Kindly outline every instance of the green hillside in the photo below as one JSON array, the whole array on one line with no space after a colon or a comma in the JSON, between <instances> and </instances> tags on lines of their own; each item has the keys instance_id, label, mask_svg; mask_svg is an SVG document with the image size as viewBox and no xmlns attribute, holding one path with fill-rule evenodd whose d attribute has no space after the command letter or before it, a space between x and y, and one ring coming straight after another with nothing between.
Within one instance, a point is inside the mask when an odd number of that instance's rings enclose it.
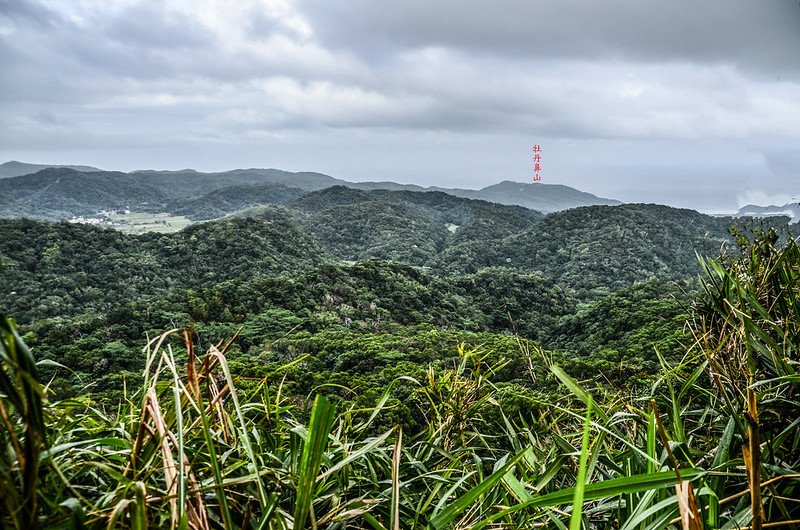
<instances>
[{"instance_id":1,"label":"green hillside","mask_svg":"<svg viewBox=\"0 0 800 530\"><path fill-rule=\"evenodd\" d=\"M541 272L561 284L576 291L581 298L598 296L654 276L662 276L673 279L696 275L699 271L696 255L717 255L724 245L733 242L728 230L736 220L728 217L711 217L694 211L650 204L584 207L551 214L527 230L504 239L501 243L489 246L471 243L450 249L440 260L440 266L446 270L473 271L488 266L503 266L518 270ZM787 218L774 219L775 226L786 226Z\"/></svg>"},{"instance_id":2,"label":"green hillside","mask_svg":"<svg viewBox=\"0 0 800 530\"><path fill-rule=\"evenodd\" d=\"M454 197L440 192L418 192L377 190L365 192L339 186L306 195L289 206L306 213L298 219L303 228L323 246L342 259L357 260L372 257L398 260L414 265L428 265L451 245L472 240L488 241L506 237L528 227L543 216L539 213L519 207L512 207Z\"/></svg>"},{"instance_id":3,"label":"green hillside","mask_svg":"<svg viewBox=\"0 0 800 530\"><path fill-rule=\"evenodd\" d=\"M700 271L695 252L710 254L732 240L727 229L732 220L653 205L631 205L577 209L544 217L530 210L456 198L444 194L405 192L365 192L343 188L333 188L306 196L284 208L251 211L249 216L198 224L174 234L125 235L116 231L79 225L0 220L0 253L5 273L0 285L7 285L5 297L13 285L28 285L4 305L23 320L74 313L75 308L101 308L111 300L154 296L166 289L234 280L285 273L292 274L326 263L377 258L428 267L431 274L486 274L489 267L496 278L507 278L509 274L534 274L584 300L601 297L637 282L657 277L671 279L694 278ZM487 305L498 302L489 295ZM40 313L34 307L48 308Z\"/></svg>"},{"instance_id":4,"label":"green hillside","mask_svg":"<svg viewBox=\"0 0 800 530\"><path fill-rule=\"evenodd\" d=\"M65 168L48 168L31 175L3 179L3 195L7 202L0 204L0 217L24 217L60 219L83 215L93 215L102 210L127 209L142 211L163 211L167 201L161 190L126 173L106 172L80 172Z\"/></svg>"},{"instance_id":5,"label":"green hillside","mask_svg":"<svg viewBox=\"0 0 800 530\"><path fill-rule=\"evenodd\" d=\"M33 511L51 526L133 527L137 517L155 528L182 520L171 509L191 511L196 526L250 528L256 518L269 528L286 529L296 522L297 489L305 480L317 527L386 528L469 528L503 519L503 527L564 526L576 506L586 506L590 528L636 527L650 516L665 530L678 513L675 467L696 486L698 508L711 529L746 521L750 504L722 512L713 503L749 490L740 449L752 435L742 393L756 380L764 441L783 464L761 467L764 480L785 481L777 495L763 497L771 512L795 517L793 473L797 466L795 385L798 247L786 237L787 219L769 220L780 230L729 233L732 220L656 205L596 206L549 214L434 192L360 190L337 186L311 192L272 183L240 184L192 200L158 191L169 175L161 173L148 184L120 173L119 194L151 192L167 206L181 205L193 218L226 217L193 224L176 233L132 235L108 228L62 222L0 219L0 344L3 354L0 415L9 420L0 437L6 448L0 482L6 493L0 519L5 526L23 517L9 507L27 503L17 484L39 487ZM45 170L53 189L76 191L82 181L67 170ZM301 458L314 451L321 470L306 477ZM186 496L181 497L163 470L184 477ZM25 461L41 464L36 477L19 474ZM581 462L594 461L591 478L579 480ZM577 502L570 487L586 482L587 497ZM101 185L81 203L107 200ZM722 258L705 268L695 252L718 257ZM620 487L628 488L625 503L618 501Z\"/></svg>"},{"instance_id":6,"label":"green hillside","mask_svg":"<svg viewBox=\"0 0 800 530\"><path fill-rule=\"evenodd\" d=\"M48 168L33 174L3 179L5 201L0 204L0 217L25 217L57 220L79 216L92 216L103 210L131 210L137 212L168 212L200 219L216 217L258 204L283 204L299 197L304 193L299 186L314 190L336 183L336 179L319 174L293 173L276 170L240 170L222 173L202 173L191 170L175 171L145 171L126 173L101 171L83 172L67 168Z\"/></svg>"},{"instance_id":7,"label":"green hillside","mask_svg":"<svg viewBox=\"0 0 800 530\"><path fill-rule=\"evenodd\" d=\"M187 525L251 529L257 520L269 528L287 528L313 517L318 527L335 520L351 528L486 528L565 527L577 509L586 515L589 529L623 528L650 519L652 527L668 530L684 510L708 528L730 528L751 520L751 492L760 492L766 521L780 522L797 518L797 385L799 248L773 231L739 239L740 250L706 267L699 292L655 278L583 304L544 276L491 268L469 275L439 277L399 263L371 259L346 267L313 255L321 251L285 222L238 218L195 225L177 234L133 237L100 228L26 221L2 221L2 305L28 314L18 330L4 315L0 321L3 414L10 426L0 432L6 447L2 519L4 526L30 528L39 524L91 528ZM51 312L53 303L94 287L96 299L73 299L73 305ZM678 499L689 488L696 492L681 509ZM298 493L305 487L306 500L299 509Z\"/></svg>"},{"instance_id":8,"label":"green hillside","mask_svg":"<svg viewBox=\"0 0 800 530\"><path fill-rule=\"evenodd\" d=\"M249 209L260 205L281 204L291 203L309 192L304 190L274 183L229 186L210 192L197 198L177 202L169 207L170 212L176 215L184 215L193 220L208 220L223 217L227 215Z\"/></svg>"},{"instance_id":9,"label":"green hillside","mask_svg":"<svg viewBox=\"0 0 800 530\"><path fill-rule=\"evenodd\" d=\"M212 284L230 279L301 271L329 260L328 255L307 237L285 222L244 219L233 219L209 224L196 224L176 234L127 235L117 231L76 224L39 222L26 220L0 220L0 257L3 273L0 279L0 307L24 322L47 317L69 316L84 312L102 312L134 300L146 299L172 288Z\"/></svg>"}]
</instances>

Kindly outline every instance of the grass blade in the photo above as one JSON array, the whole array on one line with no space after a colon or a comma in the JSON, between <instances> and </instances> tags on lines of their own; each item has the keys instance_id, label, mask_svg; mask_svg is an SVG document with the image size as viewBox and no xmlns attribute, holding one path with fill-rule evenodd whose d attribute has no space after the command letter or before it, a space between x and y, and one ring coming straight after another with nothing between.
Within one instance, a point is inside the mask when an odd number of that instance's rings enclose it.
<instances>
[{"instance_id":1,"label":"grass blade","mask_svg":"<svg viewBox=\"0 0 800 530\"><path fill-rule=\"evenodd\" d=\"M311 504L313 500L312 491L316 481L323 454L327 446L328 438L335 414L335 407L322 395L317 395L313 406L299 463L296 500L293 523L293 530L300 530L304 528L310 513Z\"/></svg>"},{"instance_id":2,"label":"grass blade","mask_svg":"<svg viewBox=\"0 0 800 530\"><path fill-rule=\"evenodd\" d=\"M616 478L586 485L584 492L584 501L606 498L628 493L635 493L674 486L678 481L676 474L670 470L650 474ZM574 498L575 488L571 487L541 496L528 501L506 509L482 521L474 526L474 530L479 530L496 521L524 509L549 507L567 504ZM684 480L695 479L705 475L705 469L683 469L681 473Z\"/></svg>"},{"instance_id":3,"label":"grass blade","mask_svg":"<svg viewBox=\"0 0 800 530\"><path fill-rule=\"evenodd\" d=\"M580 530L586 478L587 478L587 464L589 453L589 440L591 421L592 400L589 396L589 403L583 432L579 467L573 500L572 512L570 520L570 530Z\"/></svg>"},{"instance_id":4,"label":"grass blade","mask_svg":"<svg viewBox=\"0 0 800 530\"><path fill-rule=\"evenodd\" d=\"M524 457L525 451L517 454L498 470L485 480L464 494L442 511L434 515L429 522L429 526L434 529L440 529L448 527L451 522L481 496L490 490Z\"/></svg>"},{"instance_id":5,"label":"grass blade","mask_svg":"<svg viewBox=\"0 0 800 530\"><path fill-rule=\"evenodd\" d=\"M398 426L397 429L398 433L392 460L392 477L391 504L390 519L393 530L400 530L400 517L399 512L400 490L400 464L403 434L402 427Z\"/></svg>"}]
</instances>

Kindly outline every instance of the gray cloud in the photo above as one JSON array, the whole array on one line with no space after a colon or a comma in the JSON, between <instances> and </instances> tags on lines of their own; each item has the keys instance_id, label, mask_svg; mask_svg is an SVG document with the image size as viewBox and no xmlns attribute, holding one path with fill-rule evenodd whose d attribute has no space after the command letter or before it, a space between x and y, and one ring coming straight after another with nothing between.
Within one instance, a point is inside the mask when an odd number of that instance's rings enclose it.
<instances>
[{"instance_id":1,"label":"gray cloud","mask_svg":"<svg viewBox=\"0 0 800 530\"><path fill-rule=\"evenodd\" d=\"M85 163L122 170L150 166L219 169L246 166L278 166L297 170L312 169L354 179L391 179L427 184L481 187L503 178L526 180L529 176L528 144L543 143L548 149L545 178L623 200L655 200L699 208L734 208L743 196L797 194L799 161L795 147L800 139L800 5L790 0L653 3L632 0L600 2L463 1L382 3L365 0L326 2L319 0L243 0L234 3L197 0L54 3L0 0L0 158L27 158L34 162ZM664 155L677 145L686 154L678 165Z\"/></svg>"},{"instance_id":2,"label":"gray cloud","mask_svg":"<svg viewBox=\"0 0 800 530\"><path fill-rule=\"evenodd\" d=\"M718 0L699 2L654 2L633 0L534 2L526 0L505 0L489 2L474 0L431 2L416 0L389 4L364 0L329 2L322 0L303 0L301 4L321 38L329 46L341 47L378 60L399 50L411 48L446 47L503 57L511 55L531 60L546 58L593 60L612 57L648 61L684 61L734 64L746 70L768 71L788 77L800 74L800 63L796 51L800 46L800 6L789 0L779 0L755 4L748 0Z\"/></svg>"}]
</instances>

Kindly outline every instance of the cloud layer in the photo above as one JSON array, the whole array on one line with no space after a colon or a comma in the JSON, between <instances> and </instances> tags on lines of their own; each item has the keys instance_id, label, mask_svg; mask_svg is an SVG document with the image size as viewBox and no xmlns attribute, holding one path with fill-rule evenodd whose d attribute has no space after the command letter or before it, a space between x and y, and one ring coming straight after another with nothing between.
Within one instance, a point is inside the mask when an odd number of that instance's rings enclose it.
<instances>
[{"instance_id":1,"label":"cloud layer","mask_svg":"<svg viewBox=\"0 0 800 530\"><path fill-rule=\"evenodd\" d=\"M656 3L635 1L406 1L393 5L369 0L185 1L150 2L145 0L60 2L0 1L0 157L50 163L86 163L117 169L148 167L215 169L258 166L321 171L352 179L392 179L423 184L482 186L504 179L530 179L530 144L540 143L544 148L543 182L559 182L620 199L665 202L709 210L731 209L747 197L799 194L800 164L795 148L800 137L800 7L796 2L721 1Z\"/></svg>"}]
</instances>

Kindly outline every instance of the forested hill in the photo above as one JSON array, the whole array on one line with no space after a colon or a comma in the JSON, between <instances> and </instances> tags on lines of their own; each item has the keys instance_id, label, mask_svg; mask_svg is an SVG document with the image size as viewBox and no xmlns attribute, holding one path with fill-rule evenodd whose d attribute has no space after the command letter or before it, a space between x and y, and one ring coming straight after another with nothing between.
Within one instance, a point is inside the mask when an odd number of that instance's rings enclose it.
<instances>
[{"instance_id":1,"label":"forested hill","mask_svg":"<svg viewBox=\"0 0 800 530\"><path fill-rule=\"evenodd\" d=\"M298 174L274 170L235 171L217 174L200 173L190 170L171 172L142 171L129 173L113 172L81 172L66 168L48 168L34 174L3 179L3 194L7 202L0 205L0 217L28 217L56 220L83 215L92 215L103 210L125 209L143 212L182 212L196 219L207 219L214 215L222 215L258 204L279 204L298 197L309 191L284 185L286 181L317 182L319 189L333 184L336 180L320 174ZM211 198L210 194L220 192Z\"/></svg>"},{"instance_id":2,"label":"forested hill","mask_svg":"<svg viewBox=\"0 0 800 530\"><path fill-rule=\"evenodd\" d=\"M185 216L193 220L208 220L223 217L230 214L262 205L278 205L292 203L309 192L304 190L278 183L264 183L258 184L229 186L198 197L175 203L169 208L172 213Z\"/></svg>"},{"instance_id":3,"label":"forested hill","mask_svg":"<svg viewBox=\"0 0 800 530\"><path fill-rule=\"evenodd\" d=\"M160 171L150 170L136 171L129 174L134 177L183 198L194 197L230 186L257 185L269 183L310 191L322 189L345 182L321 173L311 172L292 172L275 169L263 169L251 168L212 173L205 173L189 169L180 171Z\"/></svg>"},{"instance_id":4,"label":"forested hill","mask_svg":"<svg viewBox=\"0 0 800 530\"><path fill-rule=\"evenodd\" d=\"M354 261L369 258L383 258L414 265L431 265L449 246L467 241L496 242L533 225L543 215L526 209L458 198L441 193L366 191L335 187L309 194L290 205L269 210L257 209L232 218L195 224L175 234L128 235L118 231L85 225L24 220L0 220L0 260L4 271L0 278L0 306L23 320L71 314L89 309L100 312L115 304L114 300L152 297L177 287L190 288L228 280L282 274L295 275L312 267L341 260ZM218 207L210 196L204 208Z\"/></svg>"},{"instance_id":5,"label":"forested hill","mask_svg":"<svg viewBox=\"0 0 800 530\"><path fill-rule=\"evenodd\" d=\"M0 217L23 217L53 219L62 219L80 215L92 215L102 210L115 209L131 209L141 211L163 211L169 201L162 190L126 173L96 172L81 172L65 168L48 168L31 175L7 178L2 180L2 195L8 201L0 206Z\"/></svg>"},{"instance_id":6,"label":"forested hill","mask_svg":"<svg viewBox=\"0 0 800 530\"><path fill-rule=\"evenodd\" d=\"M288 340L285 363L304 351L318 357L324 370L347 370L360 373L379 361L388 371L408 347L420 348L443 333L451 345L466 333L515 333L544 345L583 355L593 346L605 352L599 358L570 361L575 369L628 379L619 369L622 358L633 351L624 368L646 375L657 365L651 351L678 351L675 321L686 293L664 282L690 279L700 272L695 251L717 256L734 220L656 205L589 206L546 215L524 208L456 197L445 193L354 189L340 185L310 192L279 183L245 184L208 194L195 203L162 193L164 174L140 180L133 174L118 174L117 184L157 203L180 204L197 217L237 211L235 216L194 224L176 233L132 235L106 228L66 223L12 219L0 220L0 311L17 317L40 354L64 364L79 374L115 374L107 388L121 389L121 376L142 370L140 348L146 335L195 321L205 340L219 340L243 328L236 345L243 354L294 329L307 333ZM100 175L53 168L32 176L50 182L48 189L81 191L82 176L102 179ZM501 344L505 355L517 355L515 343L491 335L472 339ZM25 178L5 179L16 184L0 197L6 203L24 188ZM284 204L240 209L258 200L258 192ZM107 193L119 200L126 192L98 186L83 196ZM764 222L786 227L787 218L774 218ZM311 392L310 382L299 383L298 392ZM591 323L598 317L609 322L599 329ZM415 362L433 358L414 352Z\"/></svg>"},{"instance_id":7,"label":"forested hill","mask_svg":"<svg viewBox=\"0 0 800 530\"><path fill-rule=\"evenodd\" d=\"M452 246L445 251L436 265L441 270L453 272L472 272L487 266L502 266L523 271L539 271L563 285L576 291L581 298L591 298L654 276L678 278L696 275L699 271L696 252L702 255L719 255L722 245L733 241L729 231L733 224L749 222L728 217L711 217L694 211L651 204L630 204L615 206L591 206L550 214L523 232L510 236L492 245L470 242ZM763 222L785 228L788 219L784 217Z\"/></svg>"},{"instance_id":8,"label":"forested hill","mask_svg":"<svg viewBox=\"0 0 800 530\"><path fill-rule=\"evenodd\" d=\"M238 379L280 383L286 399L299 402L318 391L332 392L347 404L377 398L386 383L404 375L420 381L457 362L460 344L480 345L492 358L510 363L494 376L499 384L495 398L508 404L515 413L526 411L555 387L543 366L554 357L569 373L618 390L651 383L661 364L654 351L674 362L687 339L681 326L692 289L691 279L699 270L692 245L717 250L733 221L655 205L626 205L581 208L544 216L531 210L459 198L440 193L332 188L304 195L287 205L257 208L233 217L194 224L176 233L133 235L97 226L26 220L0 220L0 311L18 319L21 334L39 359L52 360L68 370L43 365L43 373L57 396L80 396L114 406L146 368L142 346L165 330L190 326L198 348L233 338L226 355ZM414 407L401 395L393 395L391 424L400 423L411 432L420 428Z\"/></svg>"},{"instance_id":9,"label":"forested hill","mask_svg":"<svg viewBox=\"0 0 800 530\"><path fill-rule=\"evenodd\" d=\"M450 246L472 241L487 245L528 228L543 217L541 213L516 206L508 206L456 197L440 192L419 192L378 190L364 191L338 186L306 195L289 206L297 213L296 222L321 245L340 258L353 261L371 257L396 260L414 265L432 265Z\"/></svg>"},{"instance_id":10,"label":"forested hill","mask_svg":"<svg viewBox=\"0 0 800 530\"><path fill-rule=\"evenodd\" d=\"M503 268L486 268L474 274L440 275L396 262L370 259L349 265L340 262L290 221L238 218L198 224L175 234L130 235L93 226L20 220L0 220L0 308L16 316L38 356L64 364L80 377L59 379L57 388L81 393L86 376L105 376L93 387L107 398L122 388L122 378L133 378L143 368L142 341L164 329L194 322L203 341L215 342L241 330L235 346L240 354L257 355L266 341L283 341L271 348L280 357L310 353L318 359L293 392L309 392L311 383L331 377L326 371L362 374L369 372L374 382L390 376L380 370L417 369L418 365L394 365L405 358L418 363L439 358L465 338L501 347L503 354L513 354L517 344L507 336L511 333L549 345L563 344L565 350L582 348L588 338L589 322L609 305L588 305L583 312L575 314L580 302L570 290L539 273L526 273ZM608 354L594 363L595 371L607 356L616 359L627 347L635 347L639 360L627 363L623 381L633 372L644 374L653 366L652 344L662 344L661 352L673 351L677 332L670 320L681 311L673 290L656 277L647 292L657 292L652 304L664 312L639 314L640 287L622 292L613 303L615 320L606 327ZM246 373L259 368L260 360L241 367ZM570 337L559 337L566 325L571 330ZM628 324L638 320L643 324L633 331ZM603 367L617 371L618 361ZM280 339L292 329L293 337Z\"/></svg>"},{"instance_id":11,"label":"forested hill","mask_svg":"<svg viewBox=\"0 0 800 530\"><path fill-rule=\"evenodd\" d=\"M111 230L82 225L16 220L0 220L0 258L4 272L0 277L0 306L22 319L69 314L91 308L100 312L114 304L113 300L156 296L177 287L188 288L279 274L296 275L311 268L340 261L380 258L429 267L431 275L474 274L490 268L521 274L533 274L586 301L649 278L691 278L699 272L695 251L717 256L721 245L730 239L728 230L734 220L656 205L629 205L580 208L546 216L524 209L456 198L444 194L353 190L346 188L332 188L302 197L294 206L252 211L253 215L197 224L174 234L127 235ZM785 226L786 218L769 221Z\"/></svg>"},{"instance_id":12,"label":"forested hill","mask_svg":"<svg viewBox=\"0 0 800 530\"><path fill-rule=\"evenodd\" d=\"M4 178L13 177L31 174L47 168L65 168L83 172L94 172L103 170L91 166L75 165L56 165L32 164L15 161L10 161L0 165L0 178Z\"/></svg>"},{"instance_id":13,"label":"forested hill","mask_svg":"<svg viewBox=\"0 0 800 530\"><path fill-rule=\"evenodd\" d=\"M175 234L127 235L117 231L84 225L23 220L0 220L0 309L25 321L48 317L68 316L83 312L102 313L129 301L146 299L163 294L174 288L200 287L234 279L244 279L266 275L295 274L321 264L330 262L333 258L294 226L285 222L241 218L195 225Z\"/></svg>"}]
</instances>

